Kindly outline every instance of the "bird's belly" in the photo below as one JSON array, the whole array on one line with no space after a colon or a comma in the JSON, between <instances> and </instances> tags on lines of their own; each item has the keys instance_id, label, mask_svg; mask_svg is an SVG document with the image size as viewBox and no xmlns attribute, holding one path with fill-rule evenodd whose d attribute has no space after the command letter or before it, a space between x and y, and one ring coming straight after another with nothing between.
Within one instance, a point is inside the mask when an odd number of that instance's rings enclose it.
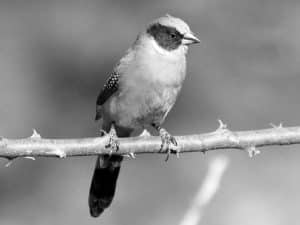
<instances>
[{"instance_id":1,"label":"bird's belly","mask_svg":"<svg viewBox=\"0 0 300 225\"><path fill-rule=\"evenodd\" d=\"M110 114L111 118L118 126L123 127L136 129L145 127L154 123L157 124L161 124L164 120L167 114L175 103L177 95L181 87L170 87L158 88L158 86L150 88L135 88L134 90L126 91L118 95L110 101L108 109Z\"/></svg>"}]
</instances>

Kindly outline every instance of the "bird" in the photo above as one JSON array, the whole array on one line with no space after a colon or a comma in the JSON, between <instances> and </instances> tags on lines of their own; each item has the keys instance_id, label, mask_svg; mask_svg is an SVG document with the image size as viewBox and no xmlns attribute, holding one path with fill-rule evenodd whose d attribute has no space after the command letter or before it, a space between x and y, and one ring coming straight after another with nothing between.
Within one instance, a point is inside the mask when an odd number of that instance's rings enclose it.
<instances>
[{"instance_id":1,"label":"bird","mask_svg":"<svg viewBox=\"0 0 300 225\"><path fill-rule=\"evenodd\" d=\"M102 119L102 129L104 133L111 135L107 146L117 151L119 146L117 139L119 137L129 137L137 130L153 128L159 133L162 141L162 149L165 149L170 154L172 147L177 145L176 139L165 129L161 126L176 100L180 91L186 75L186 56L189 45L200 43L200 41L191 30L187 23L181 19L167 14L149 23L138 35L132 46L128 49L126 53L115 66L98 96L96 104L96 120ZM114 196L118 177L123 156L111 154L107 154L98 156L92 180L88 199L90 212L91 217L98 217L104 210L110 206Z\"/></svg>"}]
</instances>

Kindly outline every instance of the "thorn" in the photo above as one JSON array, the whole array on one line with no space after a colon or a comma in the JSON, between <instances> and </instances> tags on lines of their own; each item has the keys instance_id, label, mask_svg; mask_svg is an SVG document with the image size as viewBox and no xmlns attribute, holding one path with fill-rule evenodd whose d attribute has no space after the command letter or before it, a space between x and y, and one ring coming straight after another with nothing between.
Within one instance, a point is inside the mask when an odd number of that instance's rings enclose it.
<instances>
[{"instance_id":1,"label":"thorn","mask_svg":"<svg viewBox=\"0 0 300 225\"><path fill-rule=\"evenodd\" d=\"M12 164L14 159L13 158L9 159L11 158L8 158L8 161L5 165L5 167L10 167Z\"/></svg>"},{"instance_id":2,"label":"thorn","mask_svg":"<svg viewBox=\"0 0 300 225\"><path fill-rule=\"evenodd\" d=\"M129 156L131 159L135 159L136 157L134 152L130 152L129 155Z\"/></svg>"},{"instance_id":3,"label":"thorn","mask_svg":"<svg viewBox=\"0 0 300 225\"><path fill-rule=\"evenodd\" d=\"M227 125L224 123L223 122L221 119L218 119L219 126L217 130L217 131L222 130L223 130L227 129Z\"/></svg>"},{"instance_id":4,"label":"thorn","mask_svg":"<svg viewBox=\"0 0 300 225\"><path fill-rule=\"evenodd\" d=\"M251 158L261 153L260 152L255 146L251 146L245 149L247 150L247 151L250 158Z\"/></svg>"},{"instance_id":5,"label":"thorn","mask_svg":"<svg viewBox=\"0 0 300 225\"><path fill-rule=\"evenodd\" d=\"M33 128L33 133L30 138L33 139L41 139L41 135L34 129Z\"/></svg>"},{"instance_id":6,"label":"thorn","mask_svg":"<svg viewBox=\"0 0 300 225\"><path fill-rule=\"evenodd\" d=\"M55 149L57 150L50 152L52 153L59 157L60 158L66 158L66 153L63 151L59 149Z\"/></svg>"},{"instance_id":7,"label":"thorn","mask_svg":"<svg viewBox=\"0 0 300 225\"><path fill-rule=\"evenodd\" d=\"M135 159L136 157L134 152L131 152L123 156L130 158L131 159Z\"/></svg>"},{"instance_id":8,"label":"thorn","mask_svg":"<svg viewBox=\"0 0 300 225\"><path fill-rule=\"evenodd\" d=\"M142 133L141 132L140 137L148 137L152 135L147 131L149 130L144 129Z\"/></svg>"},{"instance_id":9,"label":"thorn","mask_svg":"<svg viewBox=\"0 0 300 225\"><path fill-rule=\"evenodd\" d=\"M270 123L270 126L276 129L280 129L283 128L283 123L281 122L280 121L279 125L276 125L272 123Z\"/></svg>"},{"instance_id":10,"label":"thorn","mask_svg":"<svg viewBox=\"0 0 300 225\"><path fill-rule=\"evenodd\" d=\"M24 159L29 159L35 161L33 160L37 160L33 157L31 156L25 156Z\"/></svg>"},{"instance_id":11,"label":"thorn","mask_svg":"<svg viewBox=\"0 0 300 225\"><path fill-rule=\"evenodd\" d=\"M131 159L135 159L136 158L134 153L129 153L124 155L122 156L124 156Z\"/></svg>"}]
</instances>

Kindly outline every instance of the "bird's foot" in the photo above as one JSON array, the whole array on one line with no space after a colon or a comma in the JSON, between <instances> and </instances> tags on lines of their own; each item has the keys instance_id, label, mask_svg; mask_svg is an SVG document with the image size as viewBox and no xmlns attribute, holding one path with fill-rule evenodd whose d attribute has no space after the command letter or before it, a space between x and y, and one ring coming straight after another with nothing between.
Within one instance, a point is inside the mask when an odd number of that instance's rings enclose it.
<instances>
[{"instance_id":1,"label":"bird's foot","mask_svg":"<svg viewBox=\"0 0 300 225\"><path fill-rule=\"evenodd\" d=\"M159 151L167 151L167 156L165 160L166 161L168 161L169 157L171 153L176 153L177 157L179 157L179 152L180 152L177 146L178 145L176 139L171 135L163 128L160 128L159 131L162 142L161 146L161 150Z\"/></svg>"},{"instance_id":2,"label":"bird's foot","mask_svg":"<svg viewBox=\"0 0 300 225\"><path fill-rule=\"evenodd\" d=\"M106 146L104 147L109 148L111 149L111 153L110 151L111 155L114 150L115 152L119 150L119 141L116 139L118 138L116 132L116 131L113 125L112 126L109 133L106 135L109 135L109 140Z\"/></svg>"}]
</instances>

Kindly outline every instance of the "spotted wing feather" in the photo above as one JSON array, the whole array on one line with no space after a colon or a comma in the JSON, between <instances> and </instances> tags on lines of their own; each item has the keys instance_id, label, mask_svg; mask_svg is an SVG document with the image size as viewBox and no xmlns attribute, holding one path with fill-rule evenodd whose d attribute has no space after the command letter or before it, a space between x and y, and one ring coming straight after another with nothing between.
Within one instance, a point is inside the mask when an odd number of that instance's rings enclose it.
<instances>
[{"instance_id":1,"label":"spotted wing feather","mask_svg":"<svg viewBox=\"0 0 300 225\"><path fill-rule=\"evenodd\" d=\"M98 96L96 104L96 116L95 120L99 120L101 117L101 107L114 93L118 90L119 82L119 75L117 72L113 72L108 79L105 84L103 88Z\"/></svg>"}]
</instances>

